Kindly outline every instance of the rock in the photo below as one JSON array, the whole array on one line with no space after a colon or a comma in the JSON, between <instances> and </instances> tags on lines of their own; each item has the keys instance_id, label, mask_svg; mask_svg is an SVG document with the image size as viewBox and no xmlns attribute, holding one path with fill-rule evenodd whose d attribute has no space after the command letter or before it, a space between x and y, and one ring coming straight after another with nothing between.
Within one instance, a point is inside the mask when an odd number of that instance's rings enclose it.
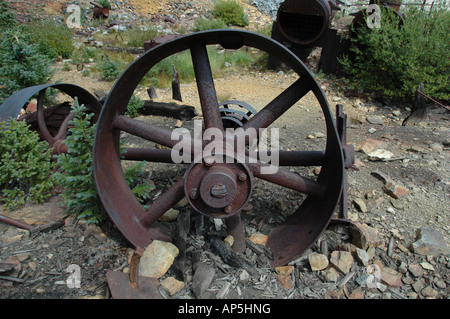
<instances>
[{"instance_id":1,"label":"rock","mask_svg":"<svg viewBox=\"0 0 450 319\"><path fill-rule=\"evenodd\" d=\"M369 160L374 161L383 160L387 160L392 158L394 154L391 152L384 149L378 149L368 154Z\"/></svg>"},{"instance_id":2,"label":"rock","mask_svg":"<svg viewBox=\"0 0 450 319\"><path fill-rule=\"evenodd\" d=\"M425 285L424 284L424 280L421 278L420 278L416 280L411 286L416 293L420 293L421 292Z\"/></svg>"},{"instance_id":3,"label":"rock","mask_svg":"<svg viewBox=\"0 0 450 319\"><path fill-rule=\"evenodd\" d=\"M430 263L426 262L422 262L421 264L420 262L421 267L426 270L435 271L435 269Z\"/></svg>"},{"instance_id":4,"label":"rock","mask_svg":"<svg viewBox=\"0 0 450 319\"><path fill-rule=\"evenodd\" d=\"M352 254L346 251L333 251L330 258L330 263L338 270L345 274L349 273L350 270L354 260Z\"/></svg>"},{"instance_id":5,"label":"rock","mask_svg":"<svg viewBox=\"0 0 450 319\"><path fill-rule=\"evenodd\" d=\"M385 284L387 286L392 288L396 287L400 287L403 286L402 277L402 275L391 268L383 267L380 274L380 278L381 282Z\"/></svg>"},{"instance_id":6,"label":"rock","mask_svg":"<svg viewBox=\"0 0 450 319\"><path fill-rule=\"evenodd\" d=\"M439 293L435 290L431 287L433 286L428 286L424 288L423 288L420 293L425 297L430 298L437 298L439 297Z\"/></svg>"},{"instance_id":7,"label":"rock","mask_svg":"<svg viewBox=\"0 0 450 319\"><path fill-rule=\"evenodd\" d=\"M393 181L388 181L383 188L384 192L389 195L395 199L398 199L403 197L409 194L409 189L403 186L397 184Z\"/></svg>"},{"instance_id":8,"label":"rock","mask_svg":"<svg viewBox=\"0 0 450 319\"><path fill-rule=\"evenodd\" d=\"M377 140L371 138L366 140L360 144L354 149L357 151L361 151L366 154L373 152L378 149L382 149L388 146L387 145L385 142Z\"/></svg>"},{"instance_id":9,"label":"rock","mask_svg":"<svg viewBox=\"0 0 450 319\"><path fill-rule=\"evenodd\" d=\"M177 219L180 212L177 210L171 208L158 219L161 221L168 222L173 221Z\"/></svg>"},{"instance_id":10,"label":"rock","mask_svg":"<svg viewBox=\"0 0 450 319\"><path fill-rule=\"evenodd\" d=\"M371 175L384 182L385 183L392 181L392 178L388 175L378 170L376 170L371 172Z\"/></svg>"},{"instance_id":11,"label":"rock","mask_svg":"<svg viewBox=\"0 0 450 319\"><path fill-rule=\"evenodd\" d=\"M317 271L325 269L329 264L329 262L327 256L324 255L319 253L313 253L308 256L309 263L311 267L312 271Z\"/></svg>"},{"instance_id":12,"label":"rock","mask_svg":"<svg viewBox=\"0 0 450 319\"><path fill-rule=\"evenodd\" d=\"M418 230L418 240L412 243L412 252L422 255L427 255L450 254L450 250L446 244L443 235L437 231L428 227L424 226Z\"/></svg>"},{"instance_id":13,"label":"rock","mask_svg":"<svg viewBox=\"0 0 450 319\"><path fill-rule=\"evenodd\" d=\"M231 235L227 235L224 239L224 241L228 244L229 244L230 247L232 247L234 242L234 237Z\"/></svg>"},{"instance_id":14,"label":"rock","mask_svg":"<svg viewBox=\"0 0 450 319\"><path fill-rule=\"evenodd\" d=\"M366 120L370 123L376 125L383 125L384 123L383 118L380 116L375 116L377 115L370 116L370 115L366 117Z\"/></svg>"},{"instance_id":15,"label":"rock","mask_svg":"<svg viewBox=\"0 0 450 319\"><path fill-rule=\"evenodd\" d=\"M35 99L31 99L26 108L26 112L28 113L32 113L37 111L37 100Z\"/></svg>"},{"instance_id":16,"label":"rock","mask_svg":"<svg viewBox=\"0 0 450 319\"><path fill-rule=\"evenodd\" d=\"M260 233L253 233L249 238L249 240L255 244L264 245L265 245L268 239L268 236L264 234Z\"/></svg>"},{"instance_id":17,"label":"rock","mask_svg":"<svg viewBox=\"0 0 450 319\"><path fill-rule=\"evenodd\" d=\"M424 272L422 267L419 266L421 265L415 264L411 264L408 268L409 272L415 277L419 277L423 276Z\"/></svg>"},{"instance_id":18,"label":"rock","mask_svg":"<svg viewBox=\"0 0 450 319\"><path fill-rule=\"evenodd\" d=\"M353 202L358 210L363 213L367 213L368 211L366 204L364 200L360 198L355 198L353 201Z\"/></svg>"},{"instance_id":19,"label":"rock","mask_svg":"<svg viewBox=\"0 0 450 319\"><path fill-rule=\"evenodd\" d=\"M364 223L352 222L350 225L350 234L352 237L352 243L356 246L362 249L367 250L371 246L377 247L381 242L378 236L378 231L374 228L371 227Z\"/></svg>"},{"instance_id":20,"label":"rock","mask_svg":"<svg viewBox=\"0 0 450 319\"><path fill-rule=\"evenodd\" d=\"M276 267L275 270L277 273L279 280L281 284L284 289L289 290L292 288L293 284L292 280L291 275L294 269L294 266L279 266L281 267Z\"/></svg>"},{"instance_id":21,"label":"rock","mask_svg":"<svg viewBox=\"0 0 450 319\"><path fill-rule=\"evenodd\" d=\"M179 251L177 247L171 243L157 240L154 240L144 251L143 255L140 259L139 268L139 275L142 276L160 278L165 274L172 264Z\"/></svg>"},{"instance_id":22,"label":"rock","mask_svg":"<svg viewBox=\"0 0 450 319\"><path fill-rule=\"evenodd\" d=\"M357 248L356 251L355 256L356 260L360 262L363 266L367 266L369 262L370 258L370 256L367 252L367 251L363 249Z\"/></svg>"},{"instance_id":23,"label":"rock","mask_svg":"<svg viewBox=\"0 0 450 319\"><path fill-rule=\"evenodd\" d=\"M163 286L171 296L177 293L183 289L185 285L184 282L178 280L174 277L170 276L172 277L168 277L160 281L161 286Z\"/></svg>"},{"instance_id":24,"label":"rock","mask_svg":"<svg viewBox=\"0 0 450 319\"><path fill-rule=\"evenodd\" d=\"M249 280L250 278L250 276L246 270L244 268L244 271L243 269L239 275L239 278L240 282L245 282Z\"/></svg>"},{"instance_id":25,"label":"rock","mask_svg":"<svg viewBox=\"0 0 450 319\"><path fill-rule=\"evenodd\" d=\"M348 297L348 299L364 299L365 295L365 293L364 291L360 286L353 291L352 292Z\"/></svg>"},{"instance_id":26,"label":"rock","mask_svg":"<svg viewBox=\"0 0 450 319\"><path fill-rule=\"evenodd\" d=\"M325 278L327 281L336 282L338 281L339 275L338 271L334 268L333 267L329 267L329 268L325 270Z\"/></svg>"}]
</instances>

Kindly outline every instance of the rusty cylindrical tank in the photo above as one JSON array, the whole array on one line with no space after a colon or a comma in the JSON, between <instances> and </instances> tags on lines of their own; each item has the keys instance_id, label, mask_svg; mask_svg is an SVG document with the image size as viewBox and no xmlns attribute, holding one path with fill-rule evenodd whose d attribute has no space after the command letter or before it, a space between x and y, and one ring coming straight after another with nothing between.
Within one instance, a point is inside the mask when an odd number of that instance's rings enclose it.
<instances>
[{"instance_id":1,"label":"rusty cylindrical tank","mask_svg":"<svg viewBox=\"0 0 450 319\"><path fill-rule=\"evenodd\" d=\"M328 0L286 0L281 4L277 13L277 24L279 31L285 39L296 45L307 46L318 40L325 32L335 13Z\"/></svg>"}]
</instances>

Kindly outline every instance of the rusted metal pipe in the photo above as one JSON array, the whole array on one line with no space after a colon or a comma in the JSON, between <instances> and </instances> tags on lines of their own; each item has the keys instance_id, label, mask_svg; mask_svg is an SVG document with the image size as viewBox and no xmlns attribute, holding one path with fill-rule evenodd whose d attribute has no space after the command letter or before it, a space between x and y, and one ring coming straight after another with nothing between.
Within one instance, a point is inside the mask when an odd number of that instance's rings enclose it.
<instances>
[{"instance_id":1,"label":"rusted metal pipe","mask_svg":"<svg viewBox=\"0 0 450 319\"><path fill-rule=\"evenodd\" d=\"M0 214L0 222L3 222L23 229L30 230L34 228L35 227L28 224L15 219L9 217L2 214Z\"/></svg>"}]
</instances>

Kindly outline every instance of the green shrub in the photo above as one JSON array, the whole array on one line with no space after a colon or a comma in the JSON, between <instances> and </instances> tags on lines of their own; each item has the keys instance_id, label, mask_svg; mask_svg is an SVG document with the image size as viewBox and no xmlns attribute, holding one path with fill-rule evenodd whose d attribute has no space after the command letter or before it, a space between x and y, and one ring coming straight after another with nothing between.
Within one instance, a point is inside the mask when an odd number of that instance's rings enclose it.
<instances>
[{"instance_id":1,"label":"green shrub","mask_svg":"<svg viewBox=\"0 0 450 319\"><path fill-rule=\"evenodd\" d=\"M6 208L15 208L25 203L26 199L39 203L50 197L54 185L51 177L53 165L51 161L51 150L47 142L41 141L37 133L30 130L28 125L23 121L18 121L11 119L6 122L0 122L0 201L4 203Z\"/></svg>"},{"instance_id":2,"label":"green shrub","mask_svg":"<svg viewBox=\"0 0 450 319\"><path fill-rule=\"evenodd\" d=\"M109 81L113 81L117 79L120 76L121 72L119 66L120 65L116 62L111 60L109 57L105 56L100 66L100 69L102 74L101 78L104 80Z\"/></svg>"},{"instance_id":3,"label":"green shrub","mask_svg":"<svg viewBox=\"0 0 450 319\"><path fill-rule=\"evenodd\" d=\"M127 107L126 114L127 115L131 117L135 117L139 115L140 114L140 110L143 108L144 104L145 101L140 98L136 95L133 94L129 102Z\"/></svg>"},{"instance_id":4,"label":"green shrub","mask_svg":"<svg viewBox=\"0 0 450 319\"><path fill-rule=\"evenodd\" d=\"M34 85L46 83L51 79L53 72L51 69L50 59L45 55L38 53L38 49L36 44L29 44L26 35L24 35L20 28L10 30L6 30L1 37L0 56L0 84L3 88L0 91L0 101L2 101L18 90Z\"/></svg>"},{"instance_id":5,"label":"green shrub","mask_svg":"<svg viewBox=\"0 0 450 319\"><path fill-rule=\"evenodd\" d=\"M220 19L211 19L199 18L195 20L195 22L193 30L195 32L199 31L203 31L217 29L226 29L227 27L226 23Z\"/></svg>"},{"instance_id":6,"label":"green shrub","mask_svg":"<svg viewBox=\"0 0 450 319\"><path fill-rule=\"evenodd\" d=\"M98 223L106 216L105 211L98 195L93 176L92 155L93 143L96 125L91 123L93 113L85 113L84 108L76 102L72 109L75 114L75 118L70 123L73 127L69 129L69 134L64 143L68 146L68 153L54 156L57 158L58 171L54 175L56 183L61 187L62 193L61 192L62 205L70 212L75 214L80 219L85 219L87 223ZM138 200L144 200L148 195L151 189L150 185L140 181L141 174L143 174L143 168L144 162L139 162L124 171L124 175L133 192L138 198Z\"/></svg>"},{"instance_id":7,"label":"green shrub","mask_svg":"<svg viewBox=\"0 0 450 319\"><path fill-rule=\"evenodd\" d=\"M9 10L8 3L3 0L0 0L0 30L10 29L15 27L17 24L14 13Z\"/></svg>"},{"instance_id":8,"label":"green shrub","mask_svg":"<svg viewBox=\"0 0 450 319\"><path fill-rule=\"evenodd\" d=\"M426 93L437 99L446 101L450 100L450 78L448 74L450 67L450 43L447 38L450 33L450 11L443 7L436 6L430 11L423 11L417 8L409 7L405 13L405 24L399 28L398 21L392 17L392 13L382 11L381 28L377 29L363 29L359 32L351 47L353 58L346 57L341 61L348 76L347 78L351 87L360 89L365 92L379 94L389 97L405 99L411 99L415 90L420 83L424 83Z\"/></svg>"},{"instance_id":9,"label":"green shrub","mask_svg":"<svg viewBox=\"0 0 450 319\"><path fill-rule=\"evenodd\" d=\"M29 24L25 29L30 37L30 43L37 43L39 52L48 56L53 59L55 59L59 56L66 59L70 57L74 49L73 42L73 35L72 30L68 28L66 24L61 24L51 20L37 20Z\"/></svg>"},{"instance_id":10,"label":"green shrub","mask_svg":"<svg viewBox=\"0 0 450 319\"><path fill-rule=\"evenodd\" d=\"M249 24L248 17L245 13L243 6L234 0L219 0L214 4L213 14L216 19L220 19L228 25L242 26L246 26Z\"/></svg>"},{"instance_id":11,"label":"green shrub","mask_svg":"<svg viewBox=\"0 0 450 319\"><path fill-rule=\"evenodd\" d=\"M99 2L99 4L102 8L106 8L111 9L111 2L110 4L109 0L99 0L98 4Z\"/></svg>"}]
</instances>

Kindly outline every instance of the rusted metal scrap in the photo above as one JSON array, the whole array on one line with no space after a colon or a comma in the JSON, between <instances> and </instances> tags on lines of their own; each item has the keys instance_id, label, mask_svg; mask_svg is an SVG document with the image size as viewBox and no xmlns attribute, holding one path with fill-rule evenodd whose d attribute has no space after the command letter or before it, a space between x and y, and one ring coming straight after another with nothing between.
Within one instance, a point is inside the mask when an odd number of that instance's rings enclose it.
<instances>
[{"instance_id":1,"label":"rusted metal scrap","mask_svg":"<svg viewBox=\"0 0 450 319\"><path fill-rule=\"evenodd\" d=\"M68 129L70 120L72 120L74 115L70 113L70 104L66 103L59 104L48 108L44 108L44 101L46 90L51 88L56 89L66 94L72 98L77 98L80 105L83 104L87 112L95 112L94 122L101 109L101 104L93 95L83 88L72 84L62 83L53 83L49 84L38 85L25 88L16 92L6 99L0 106L0 121L6 121L11 118L24 121L31 126L32 129L37 131L42 140L46 140L53 149L54 154L67 153L67 146L63 143ZM21 114L29 101L37 94L37 100L36 111L32 113Z\"/></svg>"},{"instance_id":2,"label":"rusted metal scrap","mask_svg":"<svg viewBox=\"0 0 450 319\"><path fill-rule=\"evenodd\" d=\"M350 39L356 35L353 30L359 27L366 27L367 10L365 8L355 14L351 24L349 28L350 36L344 36L337 29L332 27L331 23L336 13L341 10L340 6L347 6L341 0L285 0L280 6L277 12L277 16L272 27L272 38L286 46L291 50L301 59L305 59L314 47L321 47L322 49L318 68L325 73L341 75L343 71L338 59L350 53L349 49L351 45ZM377 4L386 9L392 9L399 19L399 24L403 24L403 17L399 9L401 4L401 0L370 0L367 4ZM272 56L269 56L268 65L269 69L276 69L279 65L279 61Z\"/></svg>"}]
</instances>

